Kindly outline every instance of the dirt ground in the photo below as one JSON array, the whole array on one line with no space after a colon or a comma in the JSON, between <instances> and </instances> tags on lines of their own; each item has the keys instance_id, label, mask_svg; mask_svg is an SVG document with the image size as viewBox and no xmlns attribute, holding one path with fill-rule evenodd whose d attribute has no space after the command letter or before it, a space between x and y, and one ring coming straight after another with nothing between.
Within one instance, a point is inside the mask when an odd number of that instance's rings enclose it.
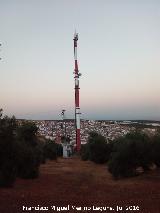
<instances>
[{"instance_id":1,"label":"dirt ground","mask_svg":"<svg viewBox=\"0 0 160 213\"><path fill-rule=\"evenodd\" d=\"M60 158L56 161L49 161L40 167L40 175L38 179L28 180L17 179L14 187L7 189L0 189L0 213L10 213L33 212L89 212L125 212L160 213L160 170L154 170L140 176L132 178L115 181L107 170L107 165L97 165L92 162L81 161L78 157L74 157L71 159L66 159Z\"/></svg>"}]
</instances>

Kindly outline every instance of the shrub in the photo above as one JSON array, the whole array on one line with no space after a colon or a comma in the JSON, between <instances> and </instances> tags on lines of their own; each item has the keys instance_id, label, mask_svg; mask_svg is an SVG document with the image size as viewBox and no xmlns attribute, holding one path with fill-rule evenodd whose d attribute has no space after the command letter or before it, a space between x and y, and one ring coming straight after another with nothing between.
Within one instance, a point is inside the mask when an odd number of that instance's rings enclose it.
<instances>
[{"instance_id":1,"label":"shrub","mask_svg":"<svg viewBox=\"0 0 160 213\"><path fill-rule=\"evenodd\" d=\"M103 163L107 162L107 161L109 157L109 151L107 143L105 137L95 132L91 132L88 139L88 143L86 145L82 146L81 152L81 156L82 160L90 160L96 163Z\"/></svg>"},{"instance_id":2,"label":"shrub","mask_svg":"<svg viewBox=\"0 0 160 213\"><path fill-rule=\"evenodd\" d=\"M90 154L90 160L96 163L105 163L107 160L107 145L105 141L105 139L104 139L100 136L99 135L96 139L89 144Z\"/></svg>"},{"instance_id":3,"label":"shrub","mask_svg":"<svg viewBox=\"0 0 160 213\"><path fill-rule=\"evenodd\" d=\"M57 159L57 147L56 143L50 140L48 140L45 142L44 149L44 154L46 159L55 160Z\"/></svg>"},{"instance_id":4,"label":"shrub","mask_svg":"<svg viewBox=\"0 0 160 213\"><path fill-rule=\"evenodd\" d=\"M81 155L81 159L85 161L88 160L89 160L89 148L88 144L84 144L86 145L81 145L81 149L80 153Z\"/></svg>"},{"instance_id":5,"label":"shrub","mask_svg":"<svg viewBox=\"0 0 160 213\"><path fill-rule=\"evenodd\" d=\"M40 163L45 164L46 162L46 160L44 152L44 142L40 141L38 141L38 145L36 146L36 150L38 151L36 151L39 156L39 159Z\"/></svg>"},{"instance_id":6,"label":"shrub","mask_svg":"<svg viewBox=\"0 0 160 213\"><path fill-rule=\"evenodd\" d=\"M151 151L152 155L152 159L156 166L159 167L160 167L160 134L158 134L154 136L152 142L152 150Z\"/></svg>"},{"instance_id":7,"label":"shrub","mask_svg":"<svg viewBox=\"0 0 160 213\"><path fill-rule=\"evenodd\" d=\"M150 166L152 163L152 158L150 153L151 147L151 142L148 136L139 132L135 132L133 133L128 134L124 137L122 137L115 141L112 154L108 164L108 169L112 174L115 178L133 176L137 174L136 169L141 166L144 170L148 170Z\"/></svg>"},{"instance_id":8,"label":"shrub","mask_svg":"<svg viewBox=\"0 0 160 213\"><path fill-rule=\"evenodd\" d=\"M133 147L133 151L131 152L134 152L133 160L135 160L136 164L137 167L141 166L144 170L148 170L152 163L151 149L152 143L151 145L151 140L146 134L139 132L135 132L126 135L126 139L129 140Z\"/></svg>"},{"instance_id":9,"label":"shrub","mask_svg":"<svg viewBox=\"0 0 160 213\"><path fill-rule=\"evenodd\" d=\"M136 166L134 161L133 160L133 149L132 151L133 145L129 143L126 142L128 141L117 141L117 145L116 143L114 147L114 152L112 152L111 157L108 163L108 169L112 174L115 178L122 177L126 177L133 176L135 173Z\"/></svg>"},{"instance_id":10,"label":"shrub","mask_svg":"<svg viewBox=\"0 0 160 213\"><path fill-rule=\"evenodd\" d=\"M19 142L19 147L17 151L18 155L17 156L18 174L19 177L22 178L26 179L30 178L34 178L38 177L39 173L40 157L39 153L38 152L37 148L32 148L32 147L27 145L23 142Z\"/></svg>"},{"instance_id":11,"label":"shrub","mask_svg":"<svg viewBox=\"0 0 160 213\"><path fill-rule=\"evenodd\" d=\"M32 147L37 145L38 139L37 140L37 135L36 135L38 130L37 126L32 122L29 122L25 121L17 128L17 137L19 141L23 141L30 146L32 146Z\"/></svg>"},{"instance_id":12,"label":"shrub","mask_svg":"<svg viewBox=\"0 0 160 213\"><path fill-rule=\"evenodd\" d=\"M39 173L39 168L40 164L43 160L43 150L41 145L38 140L36 135L38 130L35 124L30 122L23 122L17 129L17 141L18 146L17 155L18 175L19 177L24 178L34 178L38 177Z\"/></svg>"},{"instance_id":13,"label":"shrub","mask_svg":"<svg viewBox=\"0 0 160 213\"><path fill-rule=\"evenodd\" d=\"M6 162L2 165L4 166L1 166L0 171L0 187L12 187L16 179L17 171L16 167L12 160L8 161L4 161Z\"/></svg>"},{"instance_id":14,"label":"shrub","mask_svg":"<svg viewBox=\"0 0 160 213\"><path fill-rule=\"evenodd\" d=\"M15 152L17 147L15 145L14 133L16 126L15 118L14 117L10 118L6 116L3 118L2 119L2 114L0 109L0 186L3 187L8 187L12 186L16 178L17 173L16 156L16 152Z\"/></svg>"},{"instance_id":15,"label":"shrub","mask_svg":"<svg viewBox=\"0 0 160 213\"><path fill-rule=\"evenodd\" d=\"M9 187L13 185L16 178L18 176L22 178L33 178L38 177L39 171L39 166L43 159L43 151L42 147L38 141L36 133L37 133L37 128L34 123L27 122L23 122L20 126L17 125L15 117L10 118L6 116L2 118L2 110L0 110L0 186Z\"/></svg>"}]
</instances>

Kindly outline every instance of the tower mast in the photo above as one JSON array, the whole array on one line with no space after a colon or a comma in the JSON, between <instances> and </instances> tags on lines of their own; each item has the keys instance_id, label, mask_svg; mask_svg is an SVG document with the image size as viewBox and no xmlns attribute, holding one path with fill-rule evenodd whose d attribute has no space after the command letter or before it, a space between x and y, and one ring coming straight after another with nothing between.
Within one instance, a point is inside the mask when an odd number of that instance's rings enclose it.
<instances>
[{"instance_id":1,"label":"tower mast","mask_svg":"<svg viewBox=\"0 0 160 213\"><path fill-rule=\"evenodd\" d=\"M1 42L0 45L1 46L2 46ZM0 59L1 61L1 57Z\"/></svg>"},{"instance_id":2,"label":"tower mast","mask_svg":"<svg viewBox=\"0 0 160 213\"><path fill-rule=\"evenodd\" d=\"M80 111L79 96L79 78L81 75L79 72L78 68L77 53L77 45L78 37L78 33L75 32L74 37L74 53L75 67L74 71L75 77L74 75L75 81L75 118L76 134L76 149L79 153L81 146L80 129L80 113L81 115Z\"/></svg>"}]
</instances>

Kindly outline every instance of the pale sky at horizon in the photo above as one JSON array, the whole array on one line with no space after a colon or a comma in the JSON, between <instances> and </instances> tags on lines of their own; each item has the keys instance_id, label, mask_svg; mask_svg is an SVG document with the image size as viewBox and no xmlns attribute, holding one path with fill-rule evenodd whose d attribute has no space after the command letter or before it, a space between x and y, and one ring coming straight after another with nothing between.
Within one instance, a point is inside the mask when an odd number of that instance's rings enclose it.
<instances>
[{"instance_id":1,"label":"pale sky at horizon","mask_svg":"<svg viewBox=\"0 0 160 213\"><path fill-rule=\"evenodd\" d=\"M0 108L3 108L5 114L14 115L18 118L37 119L59 119L61 110L66 108L66 117L70 118L74 118L74 77L73 36L75 27L79 33L78 52L79 69L82 74L80 81L80 105L83 119L147 119L160 120L160 62L159 58L160 54L160 0L154 0L41 0L0 0L0 42L2 45L0 48L0 56L2 59L0 62Z\"/></svg>"}]
</instances>

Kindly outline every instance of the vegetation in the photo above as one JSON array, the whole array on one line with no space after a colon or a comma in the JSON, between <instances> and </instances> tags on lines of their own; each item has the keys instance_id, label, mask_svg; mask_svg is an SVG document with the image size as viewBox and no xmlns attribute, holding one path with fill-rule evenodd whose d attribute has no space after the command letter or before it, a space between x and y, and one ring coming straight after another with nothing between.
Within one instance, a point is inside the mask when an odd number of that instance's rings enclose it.
<instances>
[{"instance_id":1,"label":"vegetation","mask_svg":"<svg viewBox=\"0 0 160 213\"><path fill-rule=\"evenodd\" d=\"M96 163L104 163L108 161L110 153L109 145L107 143L105 137L95 132L90 132L87 144L82 146L81 152L81 156L82 160L90 160Z\"/></svg>"},{"instance_id":2,"label":"vegetation","mask_svg":"<svg viewBox=\"0 0 160 213\"><path fill-rule=\"evenodd\" d=\"M62 156L63 152L62 144L57 144L51 140L47 140L44 142L40 141L37 136L37 128L33 122L23 122L18 126L15 117L2 116L2 110L0 110L0 187L12 187L17 177L24 178L36 178L39 174L39 167L41 163L45 163L46 159L52 160L56 160L58 156ZM101 135L95 132L90 132L88 139L88 143L82 146L81 151L81 156L82 160L90 160L99 164L108 163L108 169L114 178L129 177L137 175L138 168L144 169L142 171L148 171L153 164L160 168L160 131L153 137L149 137L140 131L136 131L130 133L125 136L109 142Z\"/></svg>"},{"instance_id":3,"label":"vegetation","mask_svg":"<svg viewBox=\"0 0 160 213\"><path fill-rule=\"evenodd\" d=\"M17 142L17 168L18 176L22 178L34 178L38 177L39 172L39 168L41 161L42 156L42 152L40 149L38 140L36 134L38 129L37 128L34 123L30 122L23 122L17 129L17 136L16 134Z\"/></svg>"},{"instance_id":4,"label":"vegetation","mask_svg":"<svg viewBox=\"0 0 160 213\"><path fill-rule=\"evenodd\" d=\"M158 134L153 137L152 142L152 147L151 151L153 163L156 163L154 164L158 167L160 167L160 134L158 131Z\"/></svg>"},{"instance_id":5,"label":"vegetation","mask_svg":"<svg viewBox=\"0 0 160 213\"><path fill-rule=\"evenodd\" d=\"M108 162L108 171L112 174L114 178L129 177L134 176L139 174L138 170L140 167L143 172L148 171L154 164L158 167L160 167L160 135L159 133L152 138L148 136L140 131L136 131L130 133L123 137L118 138L118 139L113 141L107 142L104 137L95 132L91 132L88 139L88 143L82 146L81 152L81 156L82 160L90 160L96 163L103 163Z\"/></svg>"},{"instance_id":6,"label":"vegetation","mask_svg":"<svg viewBox=\"0 0 160 213\"><path fill-rule=\"evenodd\" d=\"M152 163L152 160L150 152L151 146L150 139L146 135L139 132L135 132L137 133L132 133L128 134L124 137L118 139L114 144L111 156L108 163L108 168L109 170L115 178L133 176L137 174L137 169L138 167L142 167L145 171L148 170Z\"/></svg>"},{"instance_id":7,"label":"vegetation","mask_svg":"<svg viewBox=\"0 0 160 213\"><path fill-rule=\"evenodd\" d=\"M62 149L61 145L56 144L51 141L44 142L40 142L37 136L37 128L35 124L31 122L24 122L20 125L17 124L15 117L10 118L6 116L2 117L2 110L0 110L0 187L9 187L13 186L16 177L25 178L34 178L38 177L39 173L39 168L40 164L45 162L45 159L56 159L57 157L62 155Z\"/></svg>"},{"instance_id":8,"label":"vegetation","mask_svg":"<svg viewBox=\"0 0 160 213\"><path fill-rule=\"evenodd\" d=\"M15 180L17 172L16 159L16 155L15 136L16 123L14 117L10 118L6 116L3 119L2 116L2 110L0 110L0 186L4 186L7 187L12 186Z\"/></svg>"},{"instance_id":9,"label":"vegetation","mask_svg":"<svg viewBox=\"0 0 160 213\"><path fill-rule=\"evenodd\" d=\"M63 154L63 149L61 144L57 144L54 142L50 140L47 140L44 146L44 155L46 159L55 160L56 160L58 156L62 156Z\"/></svg>"}]
</instances>

